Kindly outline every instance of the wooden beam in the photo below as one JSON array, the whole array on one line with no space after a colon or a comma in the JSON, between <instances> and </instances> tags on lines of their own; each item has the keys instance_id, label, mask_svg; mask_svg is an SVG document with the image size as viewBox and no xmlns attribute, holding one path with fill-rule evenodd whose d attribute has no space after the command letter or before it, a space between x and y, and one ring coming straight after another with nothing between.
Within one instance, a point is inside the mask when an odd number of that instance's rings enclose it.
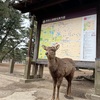
<instances>
[{"instance_id":1,"label":"wooden beam","mask_svg":"<svg viewBox=\"0 0 100 100\"><path fill-rule=\"evenodd\" d=\"M58 1L54 0L56 1L52 0L48 0L48 2L42 2L44 3L40 2L35 4L34 2L30 4L26 2L27 3L19 3L21 4L18 3L13 5L14 8L20 10L21 10L22 13L29 12L35 12L41 9L44 9L48 7L56 5L61 3L71 1L69 0L56 0Z\"/></svg>"},{"instance_id":2,"label":"wooden beam","mask_svg":"<svg viewBox=\"0 0 100 100\"><path fill-rule=\"evenodd\" d=\"M54 0L56 1L51 2L47 4L47 3L41 6L35 8L29 11L33 11L34 12L38 10L46 8L52 6L65 2L68 2L70 0L56 0L58 1Z\"/></svg>"}]
</instances>

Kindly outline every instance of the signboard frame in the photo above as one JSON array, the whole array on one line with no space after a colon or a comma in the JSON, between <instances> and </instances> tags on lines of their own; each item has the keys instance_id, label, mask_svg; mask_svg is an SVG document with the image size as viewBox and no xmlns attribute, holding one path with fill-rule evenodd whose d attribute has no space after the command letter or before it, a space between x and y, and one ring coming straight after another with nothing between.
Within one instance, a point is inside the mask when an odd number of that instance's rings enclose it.
<instances>
[{"instance_id":1,"label":"signboard frame","mask_svg":"<svg viewBox=\"0 0 100 100\"><path fill-rule=\"evenodd\" d=\"M43 24L49 23L48 24L53 22L53 23L65 20L69 20L71 19L66 19L66 17L64 16L56 18L55 18L43 21ZM80 59L75 59L75 60L88 61L95 61L95 58L92 59L83 59L82 55L83 57L84 55L83 54L83 50L81 50L81 54L79 55L81 55ZM95 47L94 45L95 49L95 56L96 58L96 19L95 21L94 25L95 23L95 45L94 43ZM87 17L87 18L91 16L95 16L95 18L96 18L96 14L92 15L88 15L83 17L82 15L82 22L84 18ZM83 42L84 44L83 39L84 38L82 38L81 47L82 45L81 49L83 46ZM84 36L83 33L84 33L82 29L82 37ZM82 28L83 26L83 21L82 23ZM40 59L39 56L38 59ZM71 18L74 19L76 18ZM40 39L41 41L41 36ZM79 18L79 17L78 16L78 18ZM89 31L88 30L88 32L89 32ZM83 49L84 49L84 48L83 47Z\"/></svg>"}]
</instances>

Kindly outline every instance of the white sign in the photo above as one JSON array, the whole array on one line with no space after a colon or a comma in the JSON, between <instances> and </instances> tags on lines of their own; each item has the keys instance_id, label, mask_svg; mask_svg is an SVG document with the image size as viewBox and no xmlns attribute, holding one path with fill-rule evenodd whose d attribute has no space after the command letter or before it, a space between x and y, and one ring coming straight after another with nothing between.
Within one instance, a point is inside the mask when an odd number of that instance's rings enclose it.
<instances>
[{"instance_id":1,"label":"white sign","mask_svg":"<svg viewBox=\"0 0 100 100\"><path fill-rule=\"evenodd\" d=\"M93 60L94 62L96 55L96 15L90 15L92 16L87 16L83 17L83 34L82 32L83 36L83 60L91 60L89 61Z\"/></svg>"}]
</instances>

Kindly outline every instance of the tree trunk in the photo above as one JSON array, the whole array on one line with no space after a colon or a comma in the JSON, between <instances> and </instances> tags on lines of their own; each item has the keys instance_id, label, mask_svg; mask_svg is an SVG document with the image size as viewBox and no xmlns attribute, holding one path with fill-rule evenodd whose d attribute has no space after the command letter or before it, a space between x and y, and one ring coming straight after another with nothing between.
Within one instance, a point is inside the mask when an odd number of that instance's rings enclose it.
<instances>
[{"instance_id":1,"label":"tree trunk","mask_svg":"<svg viewBox=\"0 0 100 100\"><path fill-rule=\"evenodd\" d=\"M2 59L0 59L0 63L2 63Z\"/></svg>"}]
</instances>

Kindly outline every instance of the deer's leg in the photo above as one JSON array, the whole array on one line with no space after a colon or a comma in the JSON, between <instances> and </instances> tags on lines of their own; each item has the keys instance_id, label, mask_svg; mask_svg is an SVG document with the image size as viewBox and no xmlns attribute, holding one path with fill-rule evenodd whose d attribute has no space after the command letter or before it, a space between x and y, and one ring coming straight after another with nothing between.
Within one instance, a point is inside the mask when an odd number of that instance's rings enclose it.
<instances>
[{"instance_id":1,"label":"deer's leg","mask_svg":"<svg viewBox=\"0 0 100 100\"><path fill-rule=\"evenodd\" d=\"M53 91L52 100L56 99L55 98L55 93L57 81L57 79L53 79Z\"/></svg>"},{"instance_id":2,"label":"deer's leg","mask_svg":"<svg viewBox=\"0 0 100 100\"><path fill-rule=\"evenodd\" d=\"M70 96L71 94L71 81L72 80L68 79L68 83L67 92L67 96Z\"/></svg>"},{"instance_id":3,"label":"deer's leg","mask_svg":"<svg viewBox=\"0 0 100 100\"><path fill-rule=\"evenodd\" d=\"M67 79L68 83L67 92L67 96L71 96L71 83L73 78L73 74L72 73L70 74L69 75L65 77Z\"/></svg>"},{"instance_id":4,"label":"deer's leg","mask_svg":"<svg viewBox=\"0 0 100 100\"><path fill-rule=\"evenodd\" d=\"M57 79L57 99L55 100L59 100L59 91L61 83L62 83L63 77L61 77Z\"/></svg>"}]
</instances>

